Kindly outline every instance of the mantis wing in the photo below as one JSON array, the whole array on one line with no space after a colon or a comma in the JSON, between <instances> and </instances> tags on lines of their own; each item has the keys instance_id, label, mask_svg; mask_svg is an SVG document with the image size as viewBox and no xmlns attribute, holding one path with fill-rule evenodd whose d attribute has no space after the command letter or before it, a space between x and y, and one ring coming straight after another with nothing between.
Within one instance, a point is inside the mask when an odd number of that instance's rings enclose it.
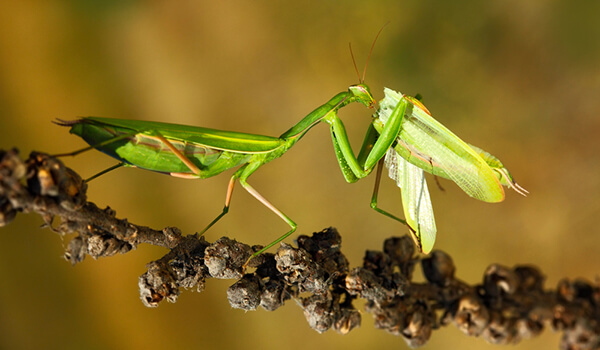
<instances>
[{"instance_id":1,"label":"mantis wing","mask_svg":"<svg viewBox=\"0 0 600 350\"><path fill-rule=\"evenodd\" d=\"M401 190L405 218L410 227L414 229L413 238L418 247L425 253L429 253L432 249L436 238L436 228L433 210L423 170L409 163L397 153L395 149L390 148L386 154L385 159L385 164L388 169L389 177L393 179Z\"/></svg>"}]
</instances>

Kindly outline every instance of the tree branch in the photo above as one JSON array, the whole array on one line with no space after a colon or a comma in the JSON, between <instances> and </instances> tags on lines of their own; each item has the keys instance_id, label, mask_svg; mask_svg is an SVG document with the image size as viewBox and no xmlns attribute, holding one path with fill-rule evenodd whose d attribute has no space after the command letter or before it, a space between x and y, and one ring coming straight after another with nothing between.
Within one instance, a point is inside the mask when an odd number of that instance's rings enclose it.
<instances>
[{"instance_id":1,"label":"tree branch","mask_svg":"<svg viewBox=\"0 0 600 350\"><path fill-rule=\"evenodd\" d=\"M543 289L544 276L535 266L518 266L511 268L492 263L484 272L482 284L470 285L456 278L454 263L448 254L438 250L426 257L417 256L412 241L408 236L390 238L384 242L383 251L366 251L362 267L351 268L341 249L341 237L334 228L298 238L298 249L283 243L275 254L267 253L253 259L250 265L256 271L245 274L241 267L258 248L223 237L212 244L197 235L182 235L179 229L170 227L159 230L133 224L124 219L118 219L111 208L101 209L86 200L86 185L80 176L57 159L35 151L23 162L16 150L0 151L0 226L8 225L18 212L39 214L51 230L61 234L75 234L65 251L65 258L73 264L80 262L88 255L97 258L126 253L143 243L168 248L169 252L159 259L148 264L148 270L139 279L140 297L147 307L156 307L163 299L175 303L182 287L204 290L206 279L212 277L238 280L228 289L228 299L232 307L255 311L259 306L270 311L282 306L287 299L294 299L302 309L311 327L321 333L331 328L344 335L360 324L361 315L352 305L357 298L367 299L366 310L374 316L376 327L403 337L410 346L417 347L425 344L435 329L452 323L467 335L481 336L490 343L509 344L539 335L546 326L563 332L560 349L598 349L600 345L600 285L580 279L563 279L554 290ZM411 281L416 264L421 264L427 283L418 283ZM60 217L60 224L52 226L54 217Z\"/></svg>"}]
</instances>

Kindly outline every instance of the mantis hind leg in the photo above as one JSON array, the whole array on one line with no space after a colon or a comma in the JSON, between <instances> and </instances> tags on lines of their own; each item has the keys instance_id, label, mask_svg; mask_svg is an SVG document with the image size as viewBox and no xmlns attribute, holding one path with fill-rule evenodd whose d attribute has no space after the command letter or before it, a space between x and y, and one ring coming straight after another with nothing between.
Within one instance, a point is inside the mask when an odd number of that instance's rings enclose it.
<instances>
[{"instance_id":1,"label":"mantis hind leg","mask_svg":"<svg viewBox=\"0 0 600 350\"><path fill-rule=\"evenodd\" d=\"M407 226L412 233L416 233L416 231L404 220L378 207L377 202L378 195L381 177L382 172L384 163L383 158L378 162L376 174L376 179L370 205L372 209L373 209L379 213L384 215L401 223Z\"/></svg>"},{"instance_id":2,"label":"mantis hind leg","mask_svg":"<svg viewBox=\"0 0 600 350\"><path fill-rule=\"evenodd\" d=\"M93 180L100 176L105 174L111 171L119 168L125 165L125 163L123 162L121 162L117 164L101 171L90 177L84 180L87 184L88 183Z\"/></svg>"},{"instance_id":3,"label":"mantis hind leg","mask_svg":"<svg viewBox=\"0 0 600 350\"><path fill-rule=\"evenodd\" d=\"M129 133L118 136L104 141L72 152L57 154L54 155L54 157L59 157L74 156L92 149L96 149L103 146L116 142L120 141L135 135L137 132L133 133ZM111 171L121 167L125 165L125 162L122 161L117 164L101 171L83 181L89 182ZM74 122L63 121L59 119L58 121L54 121L55 124L62 126L73 126Z\"/></svg>"}]
</instances>

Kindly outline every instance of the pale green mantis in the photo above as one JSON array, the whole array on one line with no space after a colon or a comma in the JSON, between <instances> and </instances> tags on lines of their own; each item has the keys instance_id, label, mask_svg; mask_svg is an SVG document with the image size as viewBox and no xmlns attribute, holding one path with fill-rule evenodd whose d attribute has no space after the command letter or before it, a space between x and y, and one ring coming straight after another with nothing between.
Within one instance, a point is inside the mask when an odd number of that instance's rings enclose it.
<instances>
[{"instance_id":1,"label":"pale green mantis","mask_svg":"<svg viewBox=\"0 0 600 350\"><path fill-rule=\"evenodd\" d=\"M73 121L58 120L57 124L71 127L70 132L83 138L91 146L67 155L74 155L93 148L119 160L121 165L130 166L186 178L207 178L232 168L238 168L231 177L227 189L223 210L201 233L209 229L228 212L236 179L254 197L289 225L290 229L277 239L252 255L251 259L283 240L296 230L296 223L266 199L247 182L248 177L263 165L281 156L298 141L314 126L323 121L329 124L336 156L346 181L352 183L370 174L378 163L377 179L371 202L373 209L408 226L420 250L427 253L432 249L435 238L435 223L428 192L423 175L423 170L454 181L468 194L478 199L495 203L504 199L503 185L521 190L501 163L494 157L482 150L469 146L432 118L426 108L416 99L398 94L388 89L368 130L358 156L354 154L338 111L349 103L358 102L370 108L374 107L375 101L363 78L359 84L353 85L313 111L279 137L274 137L157 122L88 117ZM377 201L380 177L385 154L390 174L402 188L406 221L378 208Z\"/></svg>"}]
</instances>

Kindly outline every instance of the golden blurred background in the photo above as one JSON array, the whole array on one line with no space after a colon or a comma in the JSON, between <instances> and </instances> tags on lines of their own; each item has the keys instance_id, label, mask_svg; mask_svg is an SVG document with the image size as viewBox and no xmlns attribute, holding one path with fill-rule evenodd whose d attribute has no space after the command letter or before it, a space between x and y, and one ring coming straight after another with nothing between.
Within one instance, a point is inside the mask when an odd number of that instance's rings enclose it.
<instances>
[{"instance_id":1,"label":"golden blurred background","mask_svg":"<svg viewBox=\"0 0 600 350\"><path fill-rule=\"evenodd\" d=\"M553 288L562 277L596 279L600 270L598 219L600 102L600 2L574 1L306 1L40 1L20 0L0 4L0 148L18 147L25 157L31 150L60 153L82 148L85 143L50 121L89 115L170 122L278 136L320 104L357 81L347 45L351 42L361 70L376 32L390 20L375 46L366 77L376 98L381 100L383 86L411 94L421 93L433 116L461 137L499 157L530 194L526 199L509 190L504 203L491 205L471 199L449 181L442 181L445 193L429 182L439 232L436 247L454 256L458 276L470 283L478 282L490 263L538 265L547 276L546 288ZM42 219L33 215L21 215L0 233L0 349L62 348L69 349L259 348L263 349L350 348L406 348L402 339L374 329L370 315L364 313L362 326L344 337L332 331L320 335L309 328L300 309L292 301L276 312L259 311L246 313L230 308L225 295L230 281L208 280L205 293L183 291L177 303L146 309L139 300L137 279L145 270L145 264L162 256L166 250L145 246L127 254L71 266L61 258L70 237L60 237L41 227ZM344 236L343 249L353 266L361 265L364 249L380 249L385 238L406 233L406 228L368 209L374 177L350 185L345 183L335 159L328 128L320 124L283 157L258 170L249 182L299 224L299 235L335 225ZM229 175L199 181L183 180L134 169L119 169L90 183L88 198L102 207L108 205L121 217L155 228L178 226L188 233L200 231L222 208ZM230 213L206 234L209 241L225 235L256 244L268 243L287 229L280 220L238 186ZM497 349L480 339L467 337L451 326L436 332L425 348ZM369 122L370 112L358 105L345 108L341 114L357 150ZM95 151L63 161L85 177L114 164L113 160ZM557 349L560 335L547 329L539 338L521 342L514 349ZM401 214L400 191L386 179L380 197L382 207Z\"/></svg>"}]
</instances>

